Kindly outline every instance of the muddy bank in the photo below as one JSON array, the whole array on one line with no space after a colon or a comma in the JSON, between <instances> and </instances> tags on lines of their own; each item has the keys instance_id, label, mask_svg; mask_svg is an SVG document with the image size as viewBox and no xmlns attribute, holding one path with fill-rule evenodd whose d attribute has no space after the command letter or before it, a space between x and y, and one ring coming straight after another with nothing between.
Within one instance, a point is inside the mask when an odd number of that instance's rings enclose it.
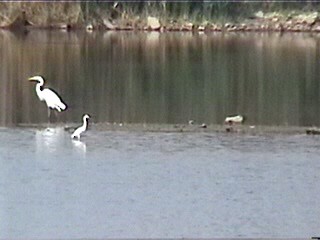
<instances>
[{"instance_id":1,"label":"muddy bank","mask_svg":"<svg viewBox=\"0 0 320 240\"><path fill-rule=\"evenodd\" d=\"M268 134L305 134L316 135L320 132L318 128L312 127L286 126L266 126L244 125L236 125L231 127L226 125L212 124L192 124L194 125L186 124L141 124L105 123L98 123L96 124L92 124L91 128L98 131L134 131L157 132L179 132L183 133L187 132L191 133L202 132L214 133L241 134L249 134L253 135Z\"/></svg>"},{"instance_id":2,"label":"muddy bank","mask_svg":"<svg viewBox=\"0 0 320 240\"><path fill-rule=\"evenodd\" d=\"M160 31L265 31L282 31L305 32L320 32L320 23L319 12L309 10L304 12L300 10L294 10L283 12L279 12L264 10L255 11L245 17L228 18L228 17L218 20L199 20L198 18L190 16L169 17L165 10L144 10L141 12L134 12L133 9L137 4L130 7L123 7L124 4L95 5L93 10L89 11L90 7L88 3L74 2L23 2L4 2L0 3L0 27L8 29L29 29L34 28L57 29L85 29L89 31L96 30L127 30ZM98 6L106 6L103 8Z\"/></svg>"},{"instance_id":3,"label":"muddy bank","mask_svg":"<svg viewBox=\"0 0 320 240\"><path fill-rule=\"evenodd\" d=\"M118 131L141 132L178 133L222 133L240 135L244 134L249 135L281 134L285 134L292 135L301 134L316 135L320 134L319 128L311 127L287 126L266 126L244 125L233 126L231 130L229 126L216 124L196 124L192 125L188 124L145 124L123 123L90 123L89 126L88 131ZM62 123L55 123L47 124L20 124L16 127L29 128L37 128L41 129L46 128L63 128L66 132L71 134L78 125L77 124L69 123L64 124Z\"/></svg>"}]
</instances>

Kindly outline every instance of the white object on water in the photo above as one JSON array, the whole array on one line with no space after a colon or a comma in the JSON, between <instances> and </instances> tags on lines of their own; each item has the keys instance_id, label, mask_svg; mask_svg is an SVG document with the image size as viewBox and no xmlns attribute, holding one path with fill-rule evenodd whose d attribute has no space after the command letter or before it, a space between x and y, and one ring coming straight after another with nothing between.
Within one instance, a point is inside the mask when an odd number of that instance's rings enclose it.
<instances>
[{"instance_id":1,"label":"white object on water","mask_svg":"<svg viewBox=\"0 0 320 240\"><path fill-rule=\"evenodd\" d=\"M238 124L243 122L244 121L244 117L240 115L236 115L234 116L230 116L226 118L224 122L227 123L231 124L238 123Z\"/></svg>"}]
</instances>

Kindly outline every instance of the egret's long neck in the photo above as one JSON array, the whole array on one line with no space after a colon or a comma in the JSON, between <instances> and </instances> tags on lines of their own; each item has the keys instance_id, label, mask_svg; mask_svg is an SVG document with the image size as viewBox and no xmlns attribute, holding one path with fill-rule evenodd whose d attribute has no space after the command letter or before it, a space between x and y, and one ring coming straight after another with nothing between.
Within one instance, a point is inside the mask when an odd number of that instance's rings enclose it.
<instances>
[{"instance_id":1,"label":"egret's long neck","mask_svg":"<svg viewBox=\"0 0 320 240\"><path fill-rule=\"evenodd\" d=\"M87 129L88 121L87 123L87 118L84 117L83 119L83 123L82 127L86 129Z\"/></svg>"},{"instance_id":2,"label":"egret's long neck","mask_svg":"<svg viewBox=\"0 0 320 240\"><path fill-rule=\"evenodd\" d=\"M43 86L43 82L40 82L36 84L36 92L40 100L43 101L44 99L42 95L42 91L41 87Z\"/></svg>"}]
</instances>

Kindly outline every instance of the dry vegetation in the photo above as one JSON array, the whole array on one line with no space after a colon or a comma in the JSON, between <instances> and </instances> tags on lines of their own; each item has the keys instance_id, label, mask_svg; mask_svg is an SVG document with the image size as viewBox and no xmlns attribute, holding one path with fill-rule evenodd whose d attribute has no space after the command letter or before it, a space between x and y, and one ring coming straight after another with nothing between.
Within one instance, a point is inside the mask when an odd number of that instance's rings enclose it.
<instances>
[{"instance_id":1,"label":"dry vegetation","mask_svg":"<svg viewBox=\"0 0 320 240\"><path fill-rule=\"evenodd\" d=\"M34 2L23 1L19 2L0 2L0 27L6 28L15 27L70 28L70 29L83 28L93 29L138 30L181 31L320 31L320 21L318 8L320 7L320 3L314 2L297 1L293 3L265 1L266 2L219 2L189 1L179 2L161 1L155 2L147 1L125 2L118 1L108 2L89 1L85 2L65 2L59 1L51 2Z\"/></svg>"}]
</instances>

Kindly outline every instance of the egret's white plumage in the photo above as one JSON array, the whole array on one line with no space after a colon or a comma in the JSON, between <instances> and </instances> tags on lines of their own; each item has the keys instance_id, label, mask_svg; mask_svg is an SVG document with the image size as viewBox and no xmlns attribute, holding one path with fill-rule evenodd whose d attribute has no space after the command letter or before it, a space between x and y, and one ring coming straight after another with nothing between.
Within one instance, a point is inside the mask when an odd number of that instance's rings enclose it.
<instances>
[{"instance_id":1,"label":"egret's white plumage","mask_svg":"<svg viewBox=\"0 0 320 240\"><path fill-rule=\"evenodd\" d=\"M66 109L67 108L66 104L62 102L61 98L59 97L57 93L56 93L52 90L47 88L43 88L44 82L44 81L43 77L39 76L34 76L29 78L30 81L35 81L39 82L36 85L36 92L40 101L45 101L47 105L48 108L55 109L60 112Z\"/></svg>"},{"instance_id":2,"label":"egret's white plumage","mask_svg":"<svg viewBox=\"0 0 320 240\"><path fill-rule=\"evenodd\" d=\"M83 117L83 125L77 128L71 136L72 140L74 138L80 139L80 135L85 131L86 131L88 124L88 119L91 117L87 114L86 113Z\"/></svg>"}]
</instances>

